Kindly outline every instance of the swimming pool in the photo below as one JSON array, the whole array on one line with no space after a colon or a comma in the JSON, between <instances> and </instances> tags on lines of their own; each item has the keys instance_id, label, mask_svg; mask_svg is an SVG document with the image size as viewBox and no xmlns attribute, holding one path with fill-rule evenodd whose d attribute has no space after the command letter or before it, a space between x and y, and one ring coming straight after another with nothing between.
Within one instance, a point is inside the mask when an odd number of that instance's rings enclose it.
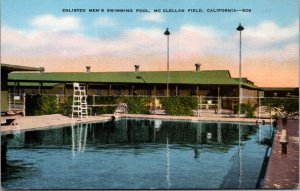
<instances>
[{"instance_id":1,"label":"swimming pool","mask_svg":"<svg viewBox=\"0 0 300 191\"><path fill-rule=\"evenodd\" d=\"M271 131L270 126L261 126L246 124L178 121L145 120L137 119L121 119L114 122L108 122L89 124L83 124L64 127L22 132L18 134L2 136L7 142L7 164L2 167L2 186L6 189L236 189L241 188L248 189L256 187L260 172L267 149L267 145L260 144L260 140L269 136Z\"/></svg>"}]
</instances>

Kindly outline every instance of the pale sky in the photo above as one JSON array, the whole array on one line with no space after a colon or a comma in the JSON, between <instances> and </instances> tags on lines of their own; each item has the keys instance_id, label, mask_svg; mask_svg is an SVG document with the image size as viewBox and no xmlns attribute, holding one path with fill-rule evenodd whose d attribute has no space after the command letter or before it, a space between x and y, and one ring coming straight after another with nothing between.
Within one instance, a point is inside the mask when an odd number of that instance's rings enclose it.
<instances>
[{"instance_id":1,"label":"pale sky","mask_svg":"<svg viewBox=\"0 0 300 191\"><path fill-rule=\"evenodd\" d=\"M254 81L256 85L263 87L299 87L299 23L298 0L282 1L278 0L139 0L21 0L2 0L1 5L1 63L38 67L43 66L47 72L66 72L85 71L85 66L90 65L92 72L117 71L133 71L136 64L140 65L140 71L166 71L167 37L163 34L168 26L170 33L170 71L187 70L194 70L194 63L201 63L201 70L230 70L232 77L238 77L239 55L239 32L235 30L240 22L246 28L242 33L242 76ZM251 12L212 12L218 9L251 9ZM108 12L107 9L132 9L132 12ZM85 9L85 12L64 12L63 9ZM150 12L137 12L136 9L146 9ZM99 9L101 12L89 12L89 9ZM161 12L154 13L154 9L161 9ZM184 8L184 12L174 12Z\"/></svg>"}]
</instances>

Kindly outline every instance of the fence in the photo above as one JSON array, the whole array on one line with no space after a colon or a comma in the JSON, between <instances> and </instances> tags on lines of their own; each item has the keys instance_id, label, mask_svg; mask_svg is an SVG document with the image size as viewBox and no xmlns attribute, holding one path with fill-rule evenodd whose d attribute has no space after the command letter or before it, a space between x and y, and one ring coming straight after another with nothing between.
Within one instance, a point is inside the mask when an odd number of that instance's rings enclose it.
<instances>
[{"instance_id":1,"label":"fence","mask_svg":"<svg viewBox=\"0 0 300 191\"><path fill-rule=\"evenodd\" d=\"M287 115L290 117L298 117L299 113L299 98L289 97L243 97L241 106L241 110L239 113L239 97L225 97L203 96L184 97L174 96L167 97L163 96L147 97L149 96L110 96L88 95L87 101L90 115L96 115L105 113L112 114L117 105L122 102L130 102L129 107L135 107L135 110L131 113L140 113L139 109L143 109L140 107L145 107L144 114L167 115L191 115L200 117L205 116L233 117L262 118L269 118L272 116L278 116L282 114ZM57 102L58 108L66 107L65 103L69 100L69 103L72 95L55 94ZM24 106L25 104L25 96L23 93L20 99L24 100ZM9 96L10 97L19 98L18 95L14 94ZM191 109L191 113L187 111ZM14 103L11 100L10 103Z\"/></svg>"},{"instance_id":2,"label":"fence","mask_svg":"<svg viewBox=\"0 0 300 191\"><path fill-rule=\"evenodd\" d=\"M22 113L25 117L25 107L26 95L24 94L16 94L10 93L8 96L8 110L14 112L18 113Z\"/></svg>"}]
</instances>

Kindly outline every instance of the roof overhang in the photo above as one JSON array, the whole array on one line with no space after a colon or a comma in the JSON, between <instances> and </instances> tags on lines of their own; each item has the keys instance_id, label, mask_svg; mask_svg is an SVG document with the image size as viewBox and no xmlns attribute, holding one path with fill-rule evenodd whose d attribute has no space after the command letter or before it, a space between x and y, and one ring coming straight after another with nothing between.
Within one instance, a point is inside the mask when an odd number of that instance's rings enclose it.
<instances>
[{"instance_id":1,"label":"roof overhang","mask_svg":"<svg viewBox=\"0 0 300 191\"><path fill-rule=\"evenodd\" d=\"M40 71L44 69L42 68L30 67L26 66L14 65L9 64L5 64L1 63L1 72L6 72L21 71Z\"/></svg>"}]
</instances>

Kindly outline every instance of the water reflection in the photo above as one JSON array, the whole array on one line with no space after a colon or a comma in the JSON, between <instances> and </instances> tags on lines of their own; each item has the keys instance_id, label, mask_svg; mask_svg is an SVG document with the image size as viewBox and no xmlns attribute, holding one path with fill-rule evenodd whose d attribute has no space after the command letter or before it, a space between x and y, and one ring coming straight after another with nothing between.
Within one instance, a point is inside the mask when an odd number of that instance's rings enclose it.
<instances>
[{"instance_id":1,"label":"water reflection","mask_svg":"<svg viewBox=\"0 0 300 191\"><path fill-rule=\"evenodd\" d=\"M38 161L41 157L40 153L45 153L43 160L48 161L33 167L36 169L45 168L42 164L47 164L54 160L55 164L64 161L65 169L72 169L72 164L85 172L96 173L101 170L101 174L95 174L91 179L99 177L106 178L111 177L109 181L122 181L127 183L129 188L153 188L146 184L144 180L149 178L149 185L153 184L152 182L157 176L157 188L253 188L248 183L247 176L254 172L248 169L255 169L252 165L261 165L257 158L258 149L262 149L259 153L264 153L264 149L256 145L263 139L269 137L269 128L265 126L256 126L244 124L173 121L151 120L124 119L102 123L79 124L61 128L21 132L17 135L13 135L7 140L8 156L8 163L21 158L21 169L28 159L18 154L26 151L26 156L32 156L32 161ZM95 184L93 188L123 188L114 182L110 182L113 187L98 186L106 183L93 180L91 185ZM9 176L24 173L29 170L25 168L20 171L11 171L3 174L6 184ZM127 179L123 180L124 173L131 173L131 177L143 177L143 180L131 182ZM218 183L213 183L213 177L203 178L210 173L219 175ZM137 182L143 182L142 186L130 187ZM140 168L147 174L141 174ZM16 151L13 156L9 151ZM199 180L190 182L193 178ZM91 168L90 172L85 168ZM207 184L202 182L207 180ZM97 163L94 162L97 157Z\"/></svg>"},{"instance_id":2,"label":"water reflection","mask_svg":"<svg viewBox=\"0 0 300 191\"><path fill-rule=\"evenodd\" d=\"M238 149L239 159L239 182L238 189L241 189L242 188L242 184L243 180L242 181L243 175L243 165L242 160L243 162L242 157L242 147L243 145L242 140L243 128L242 130L241 125L239 122L238 126L239 130L239 145Z\"/></svg>"},{"instance_id":3,"label":"water reflection","mask_svg":"<svg viewBox=\"0 0 300 191\"><path fill-rule=\"evenodd\" d=\"M73 125L71 126L72 140L72 152L74 158L76 154L76 153L83 152L84 152L86 145L87 139L88 129L90 126L90 124L86 123L88 124L83 124Z\"/></svg>"},{"instance_id":4,"label":"water reflection","mask_svg":"<svg viewBox=\"0 0 300 191\"><path fill-rule=\"evenodd\" d=\"M166 169L167 173L166 171L167 186L167 189L170 189L171 187L170 172L170 156L169 145L168 136L166 139L166 160L167 164Z\"/></svg>"},{"instance_id":5,"label":"water reflection","mask_svg":"<svg viewBox=\"0 0 300 191\"><path fill-rule=\"evenodd\" d=\"M123 120L118 120L113 123L111 122L73 125L68 127L53 129L43 130L27 131L19 134L9 141L9 145L12 147L22 147L29 148L43 146L43 147L52 146L58 146L71 147L73 155L79 152L84 152L87 147L96 147L107 144L112 146L118 144L125 145L129 144L138 147L139 144L153 143L166 144L168 136L168 142L171 144L178 144L182 146L195 148L195 158L197 158L199 154L199 149L205 145L209 145L216 152L225 152L230 148L236 145L240 145L244 141L250 139L250 136L254 134L259 130L259 140L270 136L270 134L266 134L263 128L258 128L257 126L242 124L218 123L191 122L179 121L142 120L129 119L125 119ZM215 147L214 145L219 145Z\"/></svg>"}]
</instances>

